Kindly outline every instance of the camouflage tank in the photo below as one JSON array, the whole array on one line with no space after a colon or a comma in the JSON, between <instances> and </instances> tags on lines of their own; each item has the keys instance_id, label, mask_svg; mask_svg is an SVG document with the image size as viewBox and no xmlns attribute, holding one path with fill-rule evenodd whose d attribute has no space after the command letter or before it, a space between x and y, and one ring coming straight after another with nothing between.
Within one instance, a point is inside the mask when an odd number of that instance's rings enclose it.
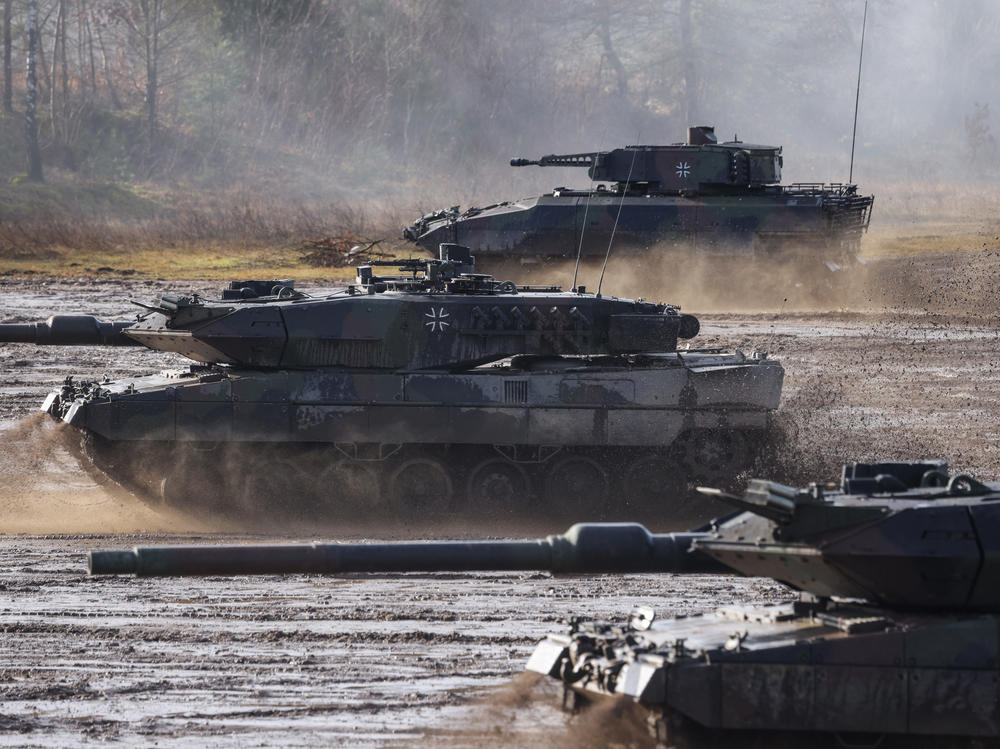
<instances>
[{"instance_id":1,"label":"camouflage tank","mask_svg":"<svg viewBox=\"0 0 1000 749\"><path fill-rule=\"evenodd\" d=\"M873 197L858 194L857 185L808 183L781 185L782 147L748 144L735 140L719 144L711 126L689 127L687 142L660 146L629 146L604 152L542 156L539 160L512 159L511 166L587 167L592 189L557 188L548 194L463 211L457 206L427 214L403 230L403 237L433 251L439 242L456 242L470 247L480 258L531 261L554 258L604 257L614 236L616 250L643 251L655 245L680 245L709 253L764 254L793 251L832 265L848 263L859 252L862 233L868 229Z\"/></svg>"},{"instance_id":2,"label":"camouflage tank","mask_svg":"<svg viewBox=\"0 0 1000 749\"><path fill-rule=\"evenodd\" d=\"M194 359L193 366L114 381L84 382L71 377L43 403L46 412L85 433L87 453L107 474L149 496L200 507L217 505L243 514L252 508L356 509L422 517L463 510L534 513L552 506L552 498L573 499L569 510L599 516L707 473L730 476L746 467L766 433L781 390L783 369L762 354L678 349L678 340L695 337L700 324L673 306L542 286L521 285L476 273L468 249L445 244L438 259L379 261L360 267L355 285L313 296L295 289L291 281L236 281L214 301L191 295L163 294L133 322L104 323L87 316L56 316L43 323L0 326L0 340L46 344L137 345ZM396 275L377 275L382 266L394 267Z\"/></svg>"},{"instance_id":3,"label":"camouflage tank","mask_svg":"<svg viewBox=\"0 0 1000 749\"><path fill-rule=\"evenodd\" d=\"M944 462L854 464L845 467L840 484L813 484L801 489L756 479L741 496L703 489L738 510L690 533L652 534L639 524L580 524L564 535L526 541L211 547L157 547L91 552L89 562L93 574L185 575L432 570L548 570L561 573L723 573L774 578L799 593L792 601L767 607L730 606L706 615L659 619L651 609L637 608L627 619L611 622L574 617L567 631L551 634L537 646L526 667L565 684L564 704L576 706L611 697L635 701L648 710L662 746L678 746L882 746L993 746L1000 726L1000 483L984 484L967 475L950 475Z\"/></svg>"}]
</instances>

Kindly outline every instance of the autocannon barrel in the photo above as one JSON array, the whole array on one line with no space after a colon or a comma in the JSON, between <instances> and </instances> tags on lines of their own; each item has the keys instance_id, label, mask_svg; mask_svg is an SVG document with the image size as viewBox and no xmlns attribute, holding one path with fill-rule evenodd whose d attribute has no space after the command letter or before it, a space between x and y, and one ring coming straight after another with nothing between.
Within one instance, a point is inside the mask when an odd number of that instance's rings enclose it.
<instances>
[{"instance_id":1,"label":"autocannon barrel","mask_svg":"<svg viewBox=\"0 0 1000 749\"><path fill-rule=\"evenodd\" d=\"M0 342L23 342L41 345L81 345L128 346L141 344L121 332L131 326L132 322L104 322L91 315L53 315L43 322L19 324L0 324Z\"/></svg>"},{"instance_id":2,"label":"autocannon barrel","mask_svg":"<svg viewBox=\"0 0 1000 749\"><path fill-rule=\"evenodd\" d=\"M539 159L535 160L523 158L511 158L510 163L511 167L534 166L590 167L593 163L601 154L595 153L580 153L576 154L564 154L562 155L554 154L543 156Z\"/></svg>"},{"instance_id":3,"label":"autocannon barrel","mask_svg":"<svg viewBox=\"0 0 1000 749\"><path fill-rule=\"evenodd\" d=\"M546 570L558 573L680 572L689 573L730 571L715 560L691 548L692 541L706 534L700 533L651 534L643 525L627 523L575 524L565 534L520 541L486 541L410 542L359 544L325 543L277 545L179 546L143 547L119 551L90 551L88 557L90 574L135 574L139 576L239 575L257 574L387 572Z\"/></svg>"}]
</instances>

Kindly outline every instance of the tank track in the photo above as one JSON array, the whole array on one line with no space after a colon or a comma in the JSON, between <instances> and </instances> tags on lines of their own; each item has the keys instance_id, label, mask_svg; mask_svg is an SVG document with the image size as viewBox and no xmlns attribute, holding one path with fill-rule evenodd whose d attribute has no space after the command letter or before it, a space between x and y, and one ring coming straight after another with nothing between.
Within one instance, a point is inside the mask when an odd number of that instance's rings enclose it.
<instances>
[{"instance_id":1,"label":"tank track","mask_svg":"<svg viewBox=\"0 0 1000 749\"><path fill-rule=\"evenodd\" d=\"M698 484L733 486L765 454L772 441L771 430L700 430L686 431L667 449L569 447L551 446L405 444L397 445L238 443L175 443L148 441L110 441L92 434L84 439L85 455L99 470L150 504L247 519L285 518L303 520L369 519L402 523L456 519L497 521L539 518L558 520L637 520L661 527L686 527L724 512L725 507L698 497L691 489Z\"/></svg>"}]
</instances>

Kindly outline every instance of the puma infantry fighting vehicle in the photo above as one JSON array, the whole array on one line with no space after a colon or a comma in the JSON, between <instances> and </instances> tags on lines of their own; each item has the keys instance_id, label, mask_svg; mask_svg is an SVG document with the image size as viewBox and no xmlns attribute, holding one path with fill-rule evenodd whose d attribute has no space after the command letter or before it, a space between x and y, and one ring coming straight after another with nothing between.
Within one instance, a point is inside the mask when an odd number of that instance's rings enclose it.
<instances>
[{"instance_id":1,"label":"puma infantry fighting vehicle","mask_svg":"<svg viewBox=\"0 0 1000 749\"><path fill-rule=\"evenodd\" d=\"M513 159L510 166L586 167L591 180L591 189L556 188L551 193L462 211L457 206L425 215L403 231L403 237L432 250L441 242L456 242L470 247L481 260L503 258L527 261L563 257L604 257L613 239L616 249L644 250L656 245L678 245L706 252L746 254L793 251L829 264L842 264L858 254L862 233L867 230L874 197L859 195L855 184L806 183L781 186L782 147L746 144L737 140L719 143L711 126L689 127L687 142L660 146L635 145L602 152L542 156L539 160Z\"/></svg>"},{"instance_id":2,"label":"puma infantry fighting vehicle","mask_svg":"<svg viewBox=\"0 0 1000 749\"><path fill-rule=\"evenodd\" d=\"M186 356L194 366L113 381L87 382L71 377L45 400L44 410L85 433L87 450L108 475L166 501L272 513L308 500L321 507L424 517L473 505L471 512L536 512L566 501L568 511L597 517L636 502L707 474L729 478L748 465L778 403L784 370L761 354L677 349L678 341L698 334L698 320L673 306L546 286L521 286L476 273L468 249L444 244L439 258L374 262L359 268L356 283L338 291L310 295L296 289L291 281L236 281L215 301L192 295L163 294L131 323L105 323L88 316L56 316L43 323L0 325L0 340L55 344L136 345ZM396 275L377 275L382 266L395 267Z\"/></svg>"},{"instance_id":3,"label":"puma infantry fighting vehicle","mask_svg":"<svg viewBox=\"0 0 1000 749\"><path fill-rule=\"evenodd\" d=\"M706 615L660 619L648 608L638 608L621 621L596 621L583 614L572 619L568 631L551 634L537 646L526 667L564 683L566 704L618 696L647 707L662 743L671 746L994 746L1000 724L1000 483L983 484L967 475L950 476L944 462L846 465L840 484L813 484L801 489L756 479L741 496L703 489L739 510L690 533L651 534L642 526L628 523L575 525L566 535L526 541L214 547L164 547L90 553L93 574L202 575L307 572L474 570L548 570L561 573L721 573L774 578L798 592L793 601L773 606L728 606Z\"/></svg>"}]
</instances>

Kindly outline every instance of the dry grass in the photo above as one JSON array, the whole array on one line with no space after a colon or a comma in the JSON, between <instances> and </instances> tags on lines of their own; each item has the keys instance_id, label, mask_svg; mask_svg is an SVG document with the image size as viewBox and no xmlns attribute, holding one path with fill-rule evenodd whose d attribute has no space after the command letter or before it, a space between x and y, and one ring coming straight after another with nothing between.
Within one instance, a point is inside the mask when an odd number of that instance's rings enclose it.
<instances>
[{"instance_id":1,"label":"dry grass","mask_svg":"<svg viewBox=\"0 0 1000 749\"><path fill-rule=\"evenodd\" d=\"M353 268L313 268L302 262L310 241L318 237L351 236L364 246L379 239L379 248L393 255L412 255L416 249L399 238L402 220L395 210L380 204L323 206L294 204L233 194L222 196L172 196L172 202L152 216L133 219L109 216L69 217L53 214L0 222L0 274L31 274L74 276L116 273L176 279L207 279L266 274L311 279L352 277Z\"/></svg>"},{"instance_id":2,"label":"dry grass","mask_svg":"<svg viewBox=\"0 0 1000 749\"><path fill-rule=\"evenodd\" d=\"M973 252L985 249L996 249L1000 240L1000 187L993 184L949 184L910 181L866 184L863 189L876 195L871 228L864 241L864 254L871 257L909 255L932 252Z\"/></svg>"},{"instance_id":3,"label":"dry grass","mask_svg":"<svg viewBox=\"0 0 1000 749\"><path fill-rule=\"evenodd\" d=\"M338 280L353 276L353 268L311 267L304 259L310 241L319 237L350 236L363 246L379 239L378 248L398 257L421 253L399 238L400 228L420 213L412 206L386 200L352 204L323 205L292 202L238 188L221 194L192 194L179 190L158 194L145 193L158 208L139 217L104 214L69 216L66 211L48 210L46 214L0 221L0 274L30 274L74 276L116 273L176 279L216 279L261 275ZM871 257L995 249L1000 241L1000 188L992 185L950 185L897 182L864 186L877 195L871 229L863 241L864 254Z\"/></svg>"}]
</instances>

